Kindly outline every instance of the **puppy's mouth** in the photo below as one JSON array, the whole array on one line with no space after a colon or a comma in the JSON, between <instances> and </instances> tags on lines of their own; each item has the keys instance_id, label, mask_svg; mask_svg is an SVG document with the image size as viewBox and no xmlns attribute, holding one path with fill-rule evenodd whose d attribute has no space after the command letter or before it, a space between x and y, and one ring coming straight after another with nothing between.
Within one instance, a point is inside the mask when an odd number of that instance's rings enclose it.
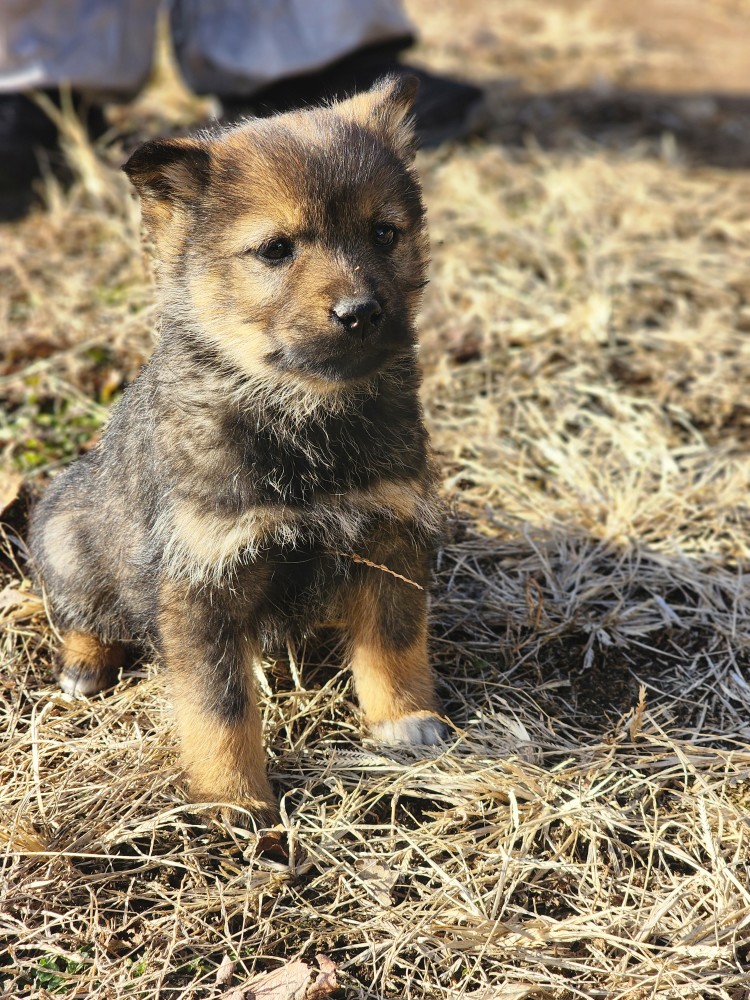
<instances>
[{"instance_id":1,"label":"puppy's mouth","mask_svg":"<svg viewBox=\"0 0 750 1000\"><path fill-rule=\"evenodd\" d=\"M353 331L344 336L340 334L332 335L306 334L305 338L281 344L264 359L279 370L305 377L310 377L336 383L364 380L375 375L397 357L413 351L413 339L404 331L398 336L365 337Z\"/></svg>"},{"instance_id":2,"label":"puppy's mouth","mask_svg":"<svg viewBox=\"0 0 750 1000\"><path fill-rule=\"evenodd\" d=\"M311 346L279 349L266 356L266 361L279 370L298 375L312 377L336 383L361 380L373 376L394 358L393 351L368 349L362 352L351 351L343 356L329 356Z\"/></svg>"}]
</instances>

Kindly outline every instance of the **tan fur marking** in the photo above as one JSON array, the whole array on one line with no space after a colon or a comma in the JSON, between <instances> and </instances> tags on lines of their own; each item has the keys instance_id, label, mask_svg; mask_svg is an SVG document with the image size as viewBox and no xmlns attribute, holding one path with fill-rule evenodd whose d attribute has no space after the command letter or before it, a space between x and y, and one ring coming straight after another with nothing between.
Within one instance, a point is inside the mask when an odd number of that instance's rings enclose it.
<instances>
[{"instance_id":1,"label":"tan fur marking","mask_svg":"<svg viewBox=\"0 0 750 1000\"><path fill-rule=\"evenodd\" d=\"M357 695L365 717L371 725L384 721L397 719L404 715L419 711L436 712L439 706L434 691L434 682L427 659L426 637L407 649L395 651L376 646L356 645L351 663Z\"/></svg>"},{"instance_id":2,"label":"tan fur marking","mask_svg":"<svg viewBox=\"0 0 750 1000\"><path fill-rule=\"evenodd\" d=\"M237 253L258 248L267 240L280 236L294 236L304 224L304 217L300 203L293 201L274 200L265 213L254 212L239 219L222 237L222 245L228 253Z\"/></svg>"},{"instance_id":3,"label":"tan fur marking","mask_svg":"<svg viewBox=\"0 0 750 1000\"><path fill-rule=\"evenodd\" d=\"M245 372L272 375L273 371L262 359L269 349L268 341L262 329L263 325L240 321L236 309L222 310L219 305L224 300L227 289L227 274L215 274L209 270L203 270L198 274L191 273L188 279L189 294L196 314L203 326L207 338L213 341L239 369Z\"/></svg>"},{"instance_id":4,"label":"tan fur marking","mask_svg":"<svg viewBox=\"0 0 750 1000\"><path fill-rule=\"evenodd\" d=\"M304 393L308 393L312 404L317 407L322 399L350 395L352 385L336 383L310 374L282 372L264 360L273 347L266 333L267 321L264 310L272 314L278 309L278 289L264 285L265 274L252 271L253 264L243 265L233 245L229 258L222 258L218 270L212 270L210 265L187 275L187 290L193 313L201 322L204 334L242 374L253 380L256 392L264 387L276 400L289 395L291 407L303 403L301 411L304 416ZM317 282L314 262L308 265L306 274L297 278L296 288L308 287L307 300L312 310L319 286L329 280L332 263L327 260L321 263ZM318 319L321 324L327 323L330 306L329 297L318 295Z\"/></svg>"},{"instance_id":5,"label":"tan fur marking","mask_svg":"<svg viewBox=\"0 0 750 1000\"><path fill-rule=\"evenodd\" d=\"M368 510L389 512L398 519L407 520L415 516L423 491L416 480L406 481L397 481L382 480L366 490L353 490L349 496L354 505Z\"/></svg>"},{"instance_id":6,"label":"tan fur marking","mask_svg":"<svg viewBox=\"0 0 750 1000\"><path fill-rule=\"evenodd\" d=\"M273 820L277 810L276 801L267 779L260 714L256 704L251 700L245 718L237 725L228 725L207 713L195 700L196 680L185 663L185 670L175 669L174 659L170 659L171 683L175 716L180 739L182 760L188 773L192 800L200 802L224 802L240 806L267 820Z\"/></svg>"},{"instance_id":7,"label":"tan fur marking","mask_svg":"<svg viewBox=\"0 0 750 1000\"><path fill-rule=\"evenodd\" d=\"M277 507L254 507L238 517L220 515L188 502L180 501L173 504L156 527L165 540L164 557L168 572L174 576L186 576L196 580L212 577L218 577L246 554L250 557L269 539L293 540L295 536L295 525L300 519L300 514Z\"/></svg>"},{"instance_id":8,"label":"tan fur marking","mask_svg":"<svg viewBox=\"0 0 750 1000\"><path fill-rule=\"evenodd\" d=\"M368 722L372 725L419 711L435 712L439 705L434 690L434 679L428 662L426 600L423 606L417 641L405 648L390 648L378 628L380 588L374 581L345 598L345 614L352 641L352 654L351 665L356 690L361 707Z\"/></svg>"},{"instance_id":9,"label":"tan fur marking","mask_svg":"<svg viewBox=\"0 0 750 1000\"><path fill-rule=\"evenodd\" d=\"M268 543L294 545L304 528L306 519L303 512L280 505L256 506L239 516L217 514L189 501L176 500L160 517L155 528L163 546L164 560L168 573L174 577L187 577L195 581L219 577L244 558L250 558ZM432 497L422 495L424 491L416 480L406 482L382 480L367 490L353 490L345 494L320 496L320 502L327 509L316 512L319 526L330 531L333 549L345 544L356 547L366 517L374 513L386 514L398 521L416 519L426 527L431 527L439 513Z\"/></svg>"},{"instance_id":10,"label":"tan fur marking","mask_svg":"<svg viewBox=\"0 0 750 1000\"><path fill-rule=\"evenodd\" d=\"M164 165L160 171L163 178L170 183L172 187L182 198L195 197L200 193L200 188L196 184L194 175L190 165L182 161L178 161L173 163Z\"/></svg>"},{"instance_id":11,"label":"tan fur marking","mask_svg":"<svg viewBox=\"0 0 750 1000\"><path fill-rule=\"evenodd\" d=\"M156 272L160 283L167 286L172 279L174 269L184 250L187 239L188 225L188 218L185 208L178 204L143 196L141 200L141 210L144 227L152 239L155 259L157 265Z\"/></svg>"}]
</instances>

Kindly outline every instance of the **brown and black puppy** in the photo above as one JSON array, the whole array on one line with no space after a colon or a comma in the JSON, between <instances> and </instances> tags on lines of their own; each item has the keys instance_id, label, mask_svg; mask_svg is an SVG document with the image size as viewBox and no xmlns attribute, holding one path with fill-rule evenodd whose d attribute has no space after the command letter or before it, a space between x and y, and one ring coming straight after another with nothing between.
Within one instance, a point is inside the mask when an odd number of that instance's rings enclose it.
<instances>
[{"instance_id":1,"label":"brown and black puppy","mask_svg":"<svg viewBox=\"0 0 750 1000\"><path fill-rule=\"evenodd\" d=\"M426 589L441 518L420 406L414 320L426 274L428 249L408 117L416 85L408 79L386 79L371 91L335 105L248 122L217 134L148 142L134 153L124 168L142 198L143 219L157 251L163 306L162 329L153 358L115 409L101 444L54 480L32 518L31 550L63 638L60 683L67 692L93 693L112 683L124 641L154 642L167 665L184 759L194 800L234 803L267 819L276 803L266 777L260 720L253 685L253 663L267 647L298 637L331 615L345 622L357 695L372 733L389 742L433 744L445 737L427 656Z\"/></svg>"}]
</instances>

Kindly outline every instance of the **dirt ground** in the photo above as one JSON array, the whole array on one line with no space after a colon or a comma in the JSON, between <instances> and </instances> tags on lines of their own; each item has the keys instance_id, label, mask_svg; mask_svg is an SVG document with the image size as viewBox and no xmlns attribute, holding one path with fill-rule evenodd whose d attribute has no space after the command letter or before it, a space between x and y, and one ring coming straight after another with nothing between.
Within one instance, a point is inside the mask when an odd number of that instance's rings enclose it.
<instances>
[{"instance_id":1,"label":"dirt ground","mask_svg":"<svg viewBox=\"0 0 750 1000\"><path fill-rule=\"evenodd\" d=\"M272 781L282 800L284 842L230 829L185 803L163 675L148 656L133 660L112 692L86 701L59 694L53 676L56 639L26 574L23 543L27 506L61 466L95 444L110 406L150 353L159 315L133 200L117 167L136 138L199 122L212 105L189 96L163 66L136 104L109 112L122 137L93 150L72 121L65 120L71 185L47 178L33 214L0 227L0 626L2 749L0 756L0 991L15 997L299 998L305 989L268 980L324 955L337 966L335 996L385 998L750 999L750 721L750 455L750 4L741 0L654 0L650 3L409 0L421 37L413 61L481 83L487 105L468 141L418 154L434 253L421 321L424 404L451 514L433 596L433 659L457 738L441 752L385 750L363 733L335 635L325 636L264 667L263 706Z\"/></svg>"}]
</instances>

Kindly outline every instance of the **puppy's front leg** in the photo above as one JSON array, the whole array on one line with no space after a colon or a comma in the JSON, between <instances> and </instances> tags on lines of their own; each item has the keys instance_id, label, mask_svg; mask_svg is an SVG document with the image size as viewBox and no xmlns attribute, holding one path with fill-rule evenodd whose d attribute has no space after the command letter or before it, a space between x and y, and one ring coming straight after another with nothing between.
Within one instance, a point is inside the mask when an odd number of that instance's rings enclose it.
<instances>
[{"instance_id":1,"label":"puppy's front leg","mask_svg":"<svg viewBox=\"0 0 750 1000\"><path fill-rule=\"evenodd\" d=\"M258 651L255 637L248 629L252 621L251 610L235 602L228 602L226 593L213 593L207 589L198 590L182 584L170 583L162 588L159 621L162 652L167 665L183 761L189 776L191 796L194 801L217 801L233 803L250 811L263 822L273 822L277 816L277 804L267 779L260 714L257 702L252 664ZM246 826L241 814L228 810L227 815L230 820Z\"/></svg>"},{"instance_id":2,"label":"puppy's front leg","mask_svg":"<svg viewBox=\"0 0 750 1000\"><path fill-rule=\"evenodd\" d=\"M344 602L344 615L351 642L351 664L358 699L373 735L387 743L420 745L441 743L446 737L449 729L438 716L439 703L435 691L434 678L428 662L427 641L427 601L425 592L381 570L358 565L354 574L354 585L348 589ZM395 570L412 579L426 579L426 573L419 567L396 559L391 555Z\"/></svg>"}]
</instances>

